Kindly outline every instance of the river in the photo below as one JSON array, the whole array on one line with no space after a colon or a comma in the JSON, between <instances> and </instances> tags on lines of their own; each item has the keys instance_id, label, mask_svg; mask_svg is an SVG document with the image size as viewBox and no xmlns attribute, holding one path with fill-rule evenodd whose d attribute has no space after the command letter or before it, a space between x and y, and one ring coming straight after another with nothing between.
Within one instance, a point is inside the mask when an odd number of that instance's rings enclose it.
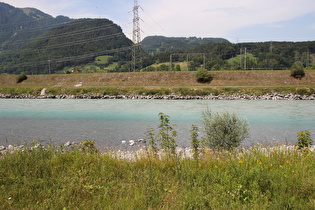
<instances>
[{"instance_id":1,"label":"river","mask_svg":"<svg viewBox=\"0 0 315 210\"><path fill-rule=\"evenodd\" d=\"M301 130L308 130L315 133L315 101L280 101L255 100L251 101L243 100L218 101L212 100L90 100L80 99L76 100L42 99L0 99L0 145L31 143L33 140L45 143L53 143L57 144L72 141L78 142L87 139L94 140L100 148L122 147L122 140L146 138L145 133L148 129L152 128L157 131L158 117L159 112L169 115L172 126L178 133L177 142L179 146L189 146L190 129L192 124L202 127L202 122L201 112L207 108L214 112L222 112L227 111L236 113L238 117L248 120L250 127L250 137L244 141L242 145L251 145L259 142L263 144L274 145L276 141L293 144L297 141L297 132Z\"/></svg>"}]
</instances>

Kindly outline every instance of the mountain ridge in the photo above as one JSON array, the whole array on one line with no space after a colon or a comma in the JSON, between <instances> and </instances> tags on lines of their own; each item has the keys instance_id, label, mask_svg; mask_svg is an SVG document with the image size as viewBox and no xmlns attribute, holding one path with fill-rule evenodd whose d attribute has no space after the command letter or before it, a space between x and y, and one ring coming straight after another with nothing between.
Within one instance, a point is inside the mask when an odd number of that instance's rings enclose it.
<instances>
[{"instance_id":1,"label":"mountain ridge","mask_svg":"<svg viewBox=\"0 0 315 210\"><path fill-rule=\"evenodd\" d=\"M160 52L164 52L182 50L192 49L193 48L200 45L212 43L230 43L227 39L221 38L217 38L207 37L203 38L197 37L176 37L154 36L147 36L141 42L143 50L150 53Z\"/></svg>"}]
</instances>

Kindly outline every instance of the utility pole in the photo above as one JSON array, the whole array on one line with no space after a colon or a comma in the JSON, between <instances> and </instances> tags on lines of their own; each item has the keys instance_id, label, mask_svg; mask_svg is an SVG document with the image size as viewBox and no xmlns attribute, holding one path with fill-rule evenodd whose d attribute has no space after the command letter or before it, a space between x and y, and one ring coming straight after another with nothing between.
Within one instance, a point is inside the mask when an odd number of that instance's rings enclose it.
<instances>
[{"instance_id":1,"label":"utility pole","mask_svg":"<svg viewBox=\"0 0 315 210\"><path fill-rule=\"evenodd\" d=\"M139 19L140 21L139 12L140 5L139 5L137 0L134 0L133 15L133 35L132 39L133 43L132 52L132 71L137 71L137 70L142 68L141 59L141 43L140 28Z\"/></svg>"},{"instance_id":2,"label":"utility pole","mask_svg":"<svg viewBox=\"0 0 315 210\"><path fill-rule=\"evenodd\" d=\"M51 62L50 55L48 59L48 64L49 70L48 74L51 74Z\"/></svg>"},{"instance_id":3,"label":"utility pole","mask_svg":"<svg viewBox=\"0 0 315 210\"><path fill-rule=\"evenodd\" d=\"M247 66L246 68L247 62L247 57L246 56L247 52L247 48L245 46L245 53L244 66L244 70L246 70Z\"/></svg>"}]
</instances>

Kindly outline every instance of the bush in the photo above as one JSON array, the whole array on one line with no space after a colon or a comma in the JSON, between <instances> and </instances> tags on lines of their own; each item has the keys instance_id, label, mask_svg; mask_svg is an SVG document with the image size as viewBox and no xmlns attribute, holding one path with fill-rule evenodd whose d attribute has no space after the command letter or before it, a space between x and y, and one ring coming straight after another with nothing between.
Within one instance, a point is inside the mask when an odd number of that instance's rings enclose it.
<instances>
[{"instance_id":1,"label":"bush","mask_svg":"<svg viewBox=\"0 0 315 210\"><path fill-rule=\"evenodd\" d=\"M213 149L220 150L231 150L236 147L240 145L240 144L249 134L248 122L237 117L236 114L227 112L220 114L219 113L213 114L210 110L206 109L202 114L203 118L203 122L205 134L204 142L205 146L207 146Z\"/></svg>"},{"instance_id":2,"label":"bush","mask_svg":"<svg viewBox=\"0 0 315 210\"><path fill-rule=\"evenodd\" d=\"M205 69L200 69L202 70L198 70L196 74L196 76L197 82L204 83L208 83L212 81L213 79L210 73L211 72L209 72Z\"/></svg>"},{"instance_id":3,"label":"bush","mask_svg":"<svg viewBox=\"0 0 315 210\"><path fill-rule=\"evenodd\" d=\"M304 67L302 63L298 61L299 62L295 62L292 66L291 71L291 76L295 78L300 79L305 76L305 74Z\"/></svg>"},{"instance_id":4,"label":"bush","mask_svg":"<svg viewBox=\"0 0 315 210\"><path fill-rule=\"evenodd\" d=\"M158 140L161 144L161 148L163 149L169 154L175 155L176 153L176 148L177 146L175 138L177 136L177 132L171 127L169 119L169 116L164 114L165 113L159 113L160 123L158 126L159 130L159 135L158 133L159 140Z\"/></svg>"},{"instance_id":5,"label":"bush","mask_svg":"<svg viewBox=\"0 0 315 210\"><path fill-rule=\"evenodd\" d=\"M296 145L299 149L303 149L302 148L311 146L313 142L311 138L311 134L313 134L309 131L299 131L297 135L298 139L297 143L296 141Z\"/></svg>"},{"instance_id":6,"label":"bush","mask_svg":"<svg viewBox=\"0 0 315 210\"><path fill-rule=\"evenodd\" d=\"M28 79L28 77L23 73L19 75L18 76L16 80L16 83L20 83L23 82L23 81Z\"/></svg>"}]
</instances>

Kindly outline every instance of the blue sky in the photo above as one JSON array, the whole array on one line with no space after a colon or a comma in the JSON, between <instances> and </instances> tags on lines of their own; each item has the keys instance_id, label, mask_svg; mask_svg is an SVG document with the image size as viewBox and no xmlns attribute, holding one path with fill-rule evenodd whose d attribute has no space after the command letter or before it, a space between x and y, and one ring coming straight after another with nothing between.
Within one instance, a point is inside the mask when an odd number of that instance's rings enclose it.
<instances>
[{"instance_id":1,"label":"blue sky","mask_svg":"<svg viewBox=\"0 0 315 210\"><path fill-rule=\"evenodd\" d=\"M234 43L239 42L284 41L315 41L315 0L202 0L159 0L155 1L143 0L137 0L141 7L139 13L141 20L140 24L142 38L152 35L160 35L174 37L187 37L191 36L202 37L220 37L225 38ZM129 38L132 36L133 0L26 0L0 0L16 7L33 7L38 9L53 16L64 15L73 18L108 18L121 26L124 32Z\"/></svg>"}]
</instances>

